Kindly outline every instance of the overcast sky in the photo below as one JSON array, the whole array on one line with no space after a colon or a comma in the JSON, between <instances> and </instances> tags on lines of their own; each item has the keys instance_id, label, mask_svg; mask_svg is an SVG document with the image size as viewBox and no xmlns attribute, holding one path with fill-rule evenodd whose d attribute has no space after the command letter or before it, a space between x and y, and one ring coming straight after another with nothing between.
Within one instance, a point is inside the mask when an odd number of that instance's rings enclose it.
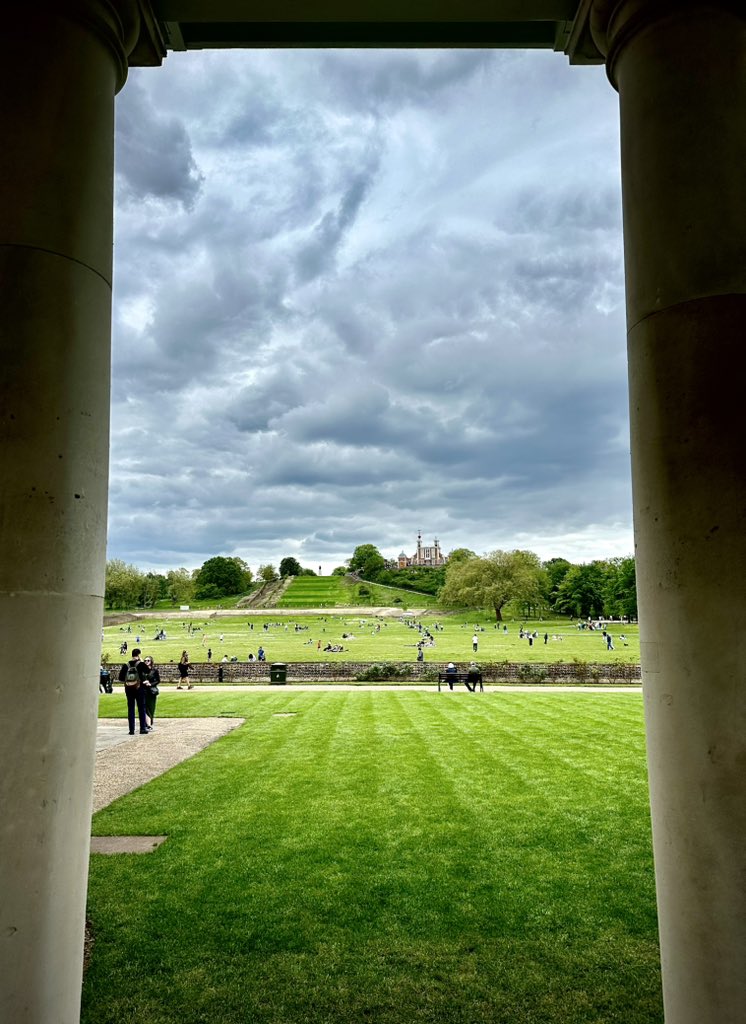
<instances>
[{"instance_id":1,"label":"overcast sky","mask_svg":"<svg viewBox=\"0 0 746 1024\"><path fill-rule=\"evenodd\" d=\"M242 556L252 567L293 554L305 567L331 569L367 541L391 557L437 535L444 550L521 547L578 561L632 552L617 97L601 68L569 67L564 56L545 51L336 51L221 51L169 55L161 69L134 69L118 98L116 224L109 555L148 569L193 568L215 554Z\"/></svg>"}]
</instances>

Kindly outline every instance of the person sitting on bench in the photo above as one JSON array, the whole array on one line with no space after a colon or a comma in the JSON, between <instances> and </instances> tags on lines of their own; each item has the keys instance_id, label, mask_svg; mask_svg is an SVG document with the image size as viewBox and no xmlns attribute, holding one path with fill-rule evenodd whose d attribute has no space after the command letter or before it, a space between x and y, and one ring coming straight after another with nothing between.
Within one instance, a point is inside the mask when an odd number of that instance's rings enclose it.
<instances>
[{"instance_id":1,"label":"person sitting on bench","mask_svg":"<svg viewBox=\"0 0 746 1024\"><path fill-rule=\"evenodd\" d=\"M482 674L480 668L475 662L471 662L469 667L465 684L467 688L470 692L476 692L477 686L479 686L480 691L483 691Z\"/></svg>"},{"instance_id":2,"label":"person sitting on bench","mask_svg":"<svg viewBox=\"0 0 746 1024\"><path fill-rule=\"evenodd\" d=\"M446 673L448 677L447 681L449 686L449 690L453 690L454 686L454 682L457 681L457 677L458 673L454 663L449 663L446 669Z\"/></svg>"}]
</instances>

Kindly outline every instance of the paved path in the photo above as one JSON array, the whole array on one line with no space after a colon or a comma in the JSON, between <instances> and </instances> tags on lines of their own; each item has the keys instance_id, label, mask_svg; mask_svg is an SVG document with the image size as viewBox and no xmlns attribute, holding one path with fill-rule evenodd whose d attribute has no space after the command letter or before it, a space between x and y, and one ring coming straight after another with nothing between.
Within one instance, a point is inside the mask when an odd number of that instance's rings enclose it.
<instances>
[{"instance_id":1,"label":"paved path","mask_svg":"<svg viewBox=\"0 0 746 1024\"><path fill-rule=\"evenodd\" d=\"M110 619L118 618L123 622L132 622L140 620L207 620L217 618L252 616L265 618L274 617L278 618L313 616L350 616L363 620L373 618L408 618L424 616L443 617L450 613L426 607L404 610L396 606L363 607L359 606L330 606L313 608L283 608L271 607L265 608L247 607L227 609L191 609L185 612L172 610L164 611L143 610L135 612L106 612L104 616L105 623Z\"/></svg>"},{"instance_id":2,"label":"paved path","mask_svg":"<svg viewBox=\"0 0 746 1024\"><path fill-rule=\"evenodd\" d=\"M244 718L220 718L156 719L156 729L150 734L129 736L127 719L100 719L98 723L93 802L93 811L98 811L119 797L134 790L190 757L243 723Z\"/></svg>"}]
</instances>

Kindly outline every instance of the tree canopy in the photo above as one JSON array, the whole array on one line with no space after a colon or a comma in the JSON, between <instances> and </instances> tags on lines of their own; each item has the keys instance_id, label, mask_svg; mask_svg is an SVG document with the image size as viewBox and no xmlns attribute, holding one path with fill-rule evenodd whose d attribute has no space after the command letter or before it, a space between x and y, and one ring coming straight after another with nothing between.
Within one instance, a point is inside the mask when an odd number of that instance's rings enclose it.
<instances>
[{"instance_id":1,"label":"tree canopy","mask_svg":"<svg viewBox=\"0 0 746 1024\"><path fill-rule=\"evenodd\" d=\"M194 581L192 575L187 569L182 567L176 570L171 570L166 574L167 588L167 595L174 604L184 605L189 604L194 595Z\"/></svg>"},{"instance_id":2,"label":"tree canopy","mask_svg":"<svg viewBox=\"0 0 746 1024\"><path fill-rule=\"evenodd\" d=\"M251 584L253 576L247 564L241 558L233 557L216 556L207 560L197 572L195 576L195 598L217 598L239 594L248 589Z\"/></svg>"},{"instance_id":3,"label":"tree canopy","mask_svg":"<svg viewBox=\"0 0 746 1024\"><path fill-rule=\"evenodd\" d=\"M289 576L298 576L302 574L303 570L299 562L293 556L286 556L280 561L279 568L279 574L282 579Z\"/></svg>"},{"instance_id":4,"label":"tree canopy","mask_svg":"<svg viewBox=\"0 0 746 1024\"><path fill-rule=\"evenodd\" d=\"M511 600L535 603L540 599L544 577L540 559L533 552L522 550L505 551L497 550L481 557L465 558L448 564L446 572L446 582L439 595L443 604L452 606L478 609L493 608L497 621L502 621L502 610Z\"/></svg>"},{"instance_id":5,"label":"tree canopy","mask_svg":"<svg viewBox=\"0 0 746 1024\"><path fill-rule=\"evenodd\" d=\"M356 572L362 577L366 579L371 579L375 576L377 572L385 568L386 562L377 547L372 544L364 544L356 547L350 560L349 566L351 572Z\"/></svg>"},{"instance_id":6,"label":"tree canopy","mask_svg":"<svg viewBox=\"0 0 746 1024\"><path fill-rule=\"evenodd\" d=\"M606 563L598 559L586 564L572 565L563 578L558 588L554 606L555 610L581 617L596 617L604 614L604 589L607 574Z\"/></svg>"},{"instance_id":7,"label":"tree canopy","mask_svg":"<svg viewBox=\"0 0 746 1024\"><path fill-rule=\"evenodd\" d=\"M145 576L138 568L119 559L113 559L106 562L105 581L105 605L111 609L120 609L136 607L140 601Z\"/></svg>"},{"instance_id":8,"label":"tree canopy","mask_svg":"<svg viewBox=\"0 0 746 1024\"><path fill-rule=\"evenodd\" d=\"M453 549L448 556L448 562L451 563L463 561L477 557L476 553L470 549L463 547L461 548Z\"/></svg>"},{"instance_id":9,"label":"tree canopy","mask_svg":"<svg viewBox=\"0 0 746 1024\"><path fill-rule=\"evenodd\" d=\"M615 617L621 617L636 618L638 613L637 602L635 561L633 557L626 557L608 560L608 570L603 592L604 600L605 614Z\"/></svg>"}]
</instances>

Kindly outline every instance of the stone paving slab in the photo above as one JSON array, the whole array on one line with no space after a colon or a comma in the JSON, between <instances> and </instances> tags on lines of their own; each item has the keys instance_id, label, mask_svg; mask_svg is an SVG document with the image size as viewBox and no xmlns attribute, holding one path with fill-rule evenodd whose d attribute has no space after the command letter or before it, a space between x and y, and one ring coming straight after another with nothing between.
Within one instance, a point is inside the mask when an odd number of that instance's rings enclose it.
<instances>
[{"instance_id":1,"label":"stone paving slab","mask_svg":"<svg viewBox=\"0 0 746 1024\"><path fill-rule=\"evenodd\" d=\"M143 854L152 852L168 838L167 836L106 836L102 837L91 837L91 853L106 854Z\"/></svg>"}]
</instances>

